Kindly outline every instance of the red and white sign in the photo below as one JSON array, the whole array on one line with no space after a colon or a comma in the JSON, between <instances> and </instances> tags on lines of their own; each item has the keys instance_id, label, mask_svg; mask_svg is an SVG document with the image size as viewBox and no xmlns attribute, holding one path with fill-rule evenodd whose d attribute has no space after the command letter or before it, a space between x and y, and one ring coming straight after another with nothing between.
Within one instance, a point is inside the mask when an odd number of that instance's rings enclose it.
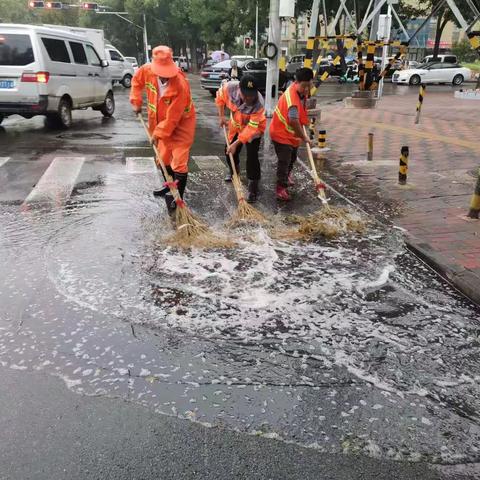
<instances>
[{"instance_id":1,"label":"red and white sign","mask_svg":"<svg viewBox=\"0 0 480 480\"><path fill-rule=\"evenodd\" d=\"M451 48L452 45L451 42L444 41L440 41L439 44L439 48L443 49L447 48ZM428 39L427 42L427 48L433 48L435 45L435 40L433 39Z\"/></svg>"}]
</instances>

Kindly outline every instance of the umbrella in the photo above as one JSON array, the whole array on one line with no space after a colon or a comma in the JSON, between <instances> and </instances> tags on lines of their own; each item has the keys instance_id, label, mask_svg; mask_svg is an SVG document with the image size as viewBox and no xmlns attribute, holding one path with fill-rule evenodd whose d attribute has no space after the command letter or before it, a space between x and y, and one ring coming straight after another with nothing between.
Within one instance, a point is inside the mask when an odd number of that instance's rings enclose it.
<instances>
[{"instance_id":1,"label":"umbrella","mask_svg":"<svg viewBox=\"0 0 480 480\"><path fill-rule=\"evenodd\" d=\"M223 60L227 60L231 57L226 52L219 50L217 51L212 52L211 57L215 62L219 62Z\"/></svg>"}]
</instances>

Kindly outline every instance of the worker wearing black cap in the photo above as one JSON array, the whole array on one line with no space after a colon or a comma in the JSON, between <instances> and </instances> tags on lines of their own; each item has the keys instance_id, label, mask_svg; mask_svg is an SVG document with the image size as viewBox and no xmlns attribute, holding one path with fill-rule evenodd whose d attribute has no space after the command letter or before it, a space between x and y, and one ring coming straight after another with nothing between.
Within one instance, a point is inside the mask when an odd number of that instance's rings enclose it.
<instances>
[{"instance_id":1,"label":"worker wearing black cap","mask_svg":"<svg viewBox=\"0 0 480 480\"><path fill-rule=\"evenodd\" d=\"M258 89L258 84L255 78L248 74L242 76L241 81L234 80L223 83L217 93L216 100L219 115L220 127L227 126L230 146L226 148L226 159L230 171L225 180L231 182L233 173L228 156L231 152L234 158L236 172L239 173L240 157L240 151L245 143L247 151L247 160L246 165L248 184L248 202L252 203L256 201L259 193L259 183L261 176L261 170L259 158L259 150L261 138L266 128L266 121L263 98ZM225 118L225 106L230 112L230 119Z\"/></svg>"}]
</instances>

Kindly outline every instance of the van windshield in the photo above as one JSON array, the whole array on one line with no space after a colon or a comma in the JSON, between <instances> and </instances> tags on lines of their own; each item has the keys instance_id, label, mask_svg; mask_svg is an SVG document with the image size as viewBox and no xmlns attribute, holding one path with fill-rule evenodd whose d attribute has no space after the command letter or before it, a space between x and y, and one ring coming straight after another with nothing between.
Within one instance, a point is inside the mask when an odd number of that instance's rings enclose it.
<instances>
[{"instance_id":1,"label":"van windshield","mask_svg":"<svg viewBox=\"0 0 480 480\"><path fill-rule=\"evenodd\" d=\"M25 34L19 34L1 33L0 31L0 66L23 66L34 62L34 55L30 36Z\"/></svg>"}]
</instances>

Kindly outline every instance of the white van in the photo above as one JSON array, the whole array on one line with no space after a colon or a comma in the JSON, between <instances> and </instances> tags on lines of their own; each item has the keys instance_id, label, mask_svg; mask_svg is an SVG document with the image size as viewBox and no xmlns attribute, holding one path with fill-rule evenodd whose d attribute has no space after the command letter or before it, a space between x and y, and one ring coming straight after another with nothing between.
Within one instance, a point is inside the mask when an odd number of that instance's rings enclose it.
<instances>
[{"instance_id":1,"label":"white van","mask_svg":"<svg viewBox=\"0 0 480 480\"><path fill-rule=\"evenodd\" d=\"M107 44L105 47L105 58L109 63L109 68L111 72L112 80L115 82L121 83L125 88L130 88L132 79L135 72L133 67L131 63L125 59L125 57L112 45Z\"/></svg>"},{"instance_id":2,"label":"white van","mask_svg":"<svg viewBox=\"0 0 480 480\"><path fill-rule=\"evenodd\" d=\"M184 56L173 56L173 59L174 61L177 65L183 72L187 72L188 70L188 62L186 57Z\"/></svg>"},{"instance_id":3,"label":"white van","mask_svg":"<svg viewBox=\"0 0 480 480\"><path fill-rule=\"evenodd\" d=\"M107 62L101 59L91 42L80 36L61 30L41 26L6 24L0 24L0 122L6 117L17 114L29 119L37 115L46 115L49 124L67 128L72 125L72 110L91 108L98 110L106 117L111 117L115 110L112 82Z\"/></svg>"},{"instance_id":4,"label":"white van","mask_svg":"<svg viewBox=\"0 0 480 480\"><path fill-rule=\"evenodd\" d=\"M91 42L102 60L106 60L109 64L109 68L113 83L120 83L126 88L130 88L132 78L135 72L133 67L115 47L105 41L103 30L80 27L44 25L50 27L65 30L71 33L84 36L87 40Z\"/></svg>"}]
</instances>

